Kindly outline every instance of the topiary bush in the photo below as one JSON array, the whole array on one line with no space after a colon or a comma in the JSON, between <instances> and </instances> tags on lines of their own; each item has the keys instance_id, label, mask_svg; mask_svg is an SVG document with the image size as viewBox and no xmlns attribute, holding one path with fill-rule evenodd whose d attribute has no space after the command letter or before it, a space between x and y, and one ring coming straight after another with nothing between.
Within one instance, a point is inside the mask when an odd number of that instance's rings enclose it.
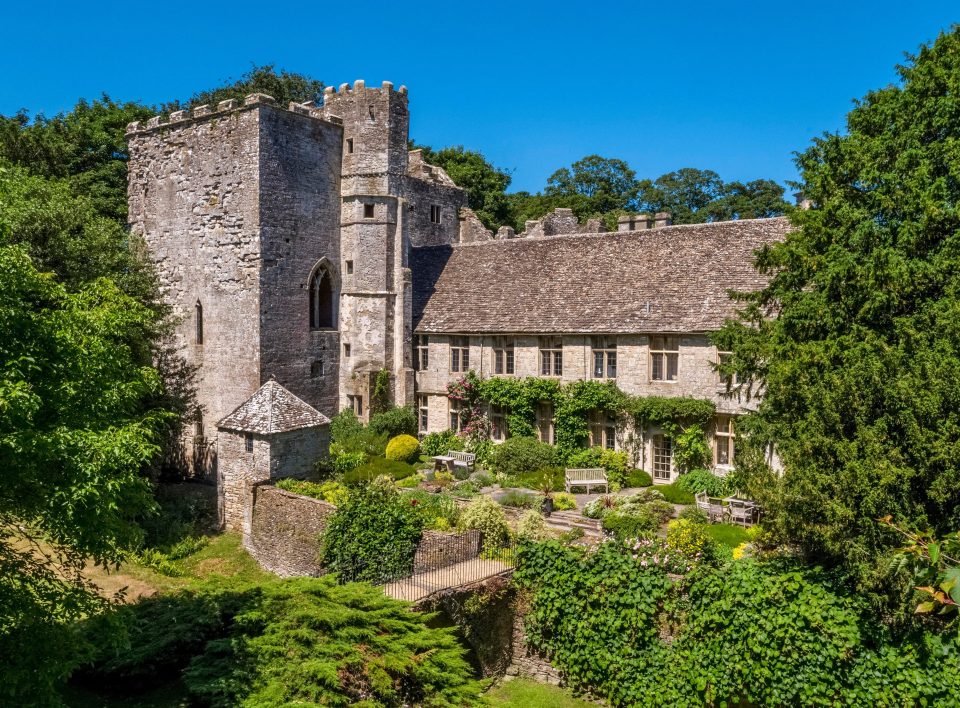
<instances>
[{"instance_id":1,"label":"topiary bush","mask_svg":"<svg viewBox=\"0 0 960 708\"><path fill-rule=\"evenodd\" d=\"M378 479L369 484L356 488L330 518L321 540L320 557L325 567L338 574L342 580L361 580L377 583L383 583L411 572L413 560L423 527L422 517L406 495L402 495L391 483Z\"/></svg>"},{"instance_id":2,"label":"topiary bush","mask_svg":"<svg viewBox=\"0 0 960 708\"><path fill-rule=\"evenodd\" d=\"M430 457L440 455L444 455L449 451L462 451L465 446L464 440L451 430L446 430L427 434L421 441L421 450L423 454Z\"/></svg>"},{"instance_id":3,"label":"topiary bush","mask_svg":"<svg viewBox=\"0 0 960 708\"><path fill-rule=\"evenodd\" d=\"M416 415L412 407L395 407L372 416L369 423L368 428L378 435L385 435L389 438L394 438L401 435L416 436L418 432L418 423Z\"/></svg>"},{"instance_id":4,"label":"topiary bush","mask_svg":"<svg viewBox=\"0 0 960 708\"><path fill-rule=\"evenodd\" d=\"M517 477L557 465L558 457L555 448L532 437L513 437L494 447L489 456L489 468L497 474L502 474L508 477Z\"/></svg>"},{"instance_id":5,"label":"topiary bush","mask_svg":"<svg viewBox=\"0 0 960 708\"><path fill-rule=\"evenodd\" d=\"M458 527L461 531L473 529L479 530L483 536L483 549L495 548L505 545L509 539L509 529L503 509L488 496L480 496L473 500L460 516Z\"/></svg>"},{"instance_id":6,"label":"topiary bush","mask_svg":"<svg viewBox=\"0 0 960 708\"><path fill-rule=\"evenodd\" d=\"M403 434L391 439L387 445L385 455L386 459L396 461L411 463L416 462L419 457L420 449L420 444L416 437Z\"/></svg>"},{"instance_id":7,"label":"topiary bush","mask_svg":"<svg viewBox=\"0 0 960 708\"><path fill-rule=\"evenodd\" d=\"M626 482L624 486L628 488L648 487L652 485L653 481L650 474L640 469L632 469L628 471Z\"/></svg>"},{"instance_id":8,"label":"topiary bush","mask_svg":"<svg viewBox=\"0 0 960 708\"><path fill-rule=\"evenodd\" d=\"M711 497L726 497L732 492L728 478L721 477L706 469L696 469L687 473L680 475L675 484L679 488L693 494L704 492Z\"/></svg>"}]
</instances>

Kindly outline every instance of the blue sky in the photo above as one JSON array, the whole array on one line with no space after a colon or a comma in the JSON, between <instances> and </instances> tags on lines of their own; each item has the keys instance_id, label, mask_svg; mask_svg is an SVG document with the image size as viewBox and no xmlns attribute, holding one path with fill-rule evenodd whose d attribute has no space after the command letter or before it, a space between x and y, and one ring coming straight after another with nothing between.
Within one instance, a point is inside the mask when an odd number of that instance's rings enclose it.
<instances>
[{"instance_id":1,"label":"blue sky","mask_svg":"<svg viewBox=\"0 0 960 708\"><path fill-rule=\"evenodd\" d=\"M626 159L640 176L651 177L685 166L716 170L726 180L768 177L781 181L796 178L791 156L820 132L841 130L852 99L897 80L894 67L905 55L960 20L960 6L955 2L657 2L338 2L168 2L32 2L5 6L0 33L2 76L0 113L9 114L22 107L51 114L70 108L76 99L108 93L116 98L158 102L191 94L241 74L253 65L270 63L336 84L361 78L374 85L385 79L410 87L412 138L436 147L458 143L481 151L496 164L513 171L513 189L539 190L552 171L590 153Z\"/></svg>"}]
</instances>

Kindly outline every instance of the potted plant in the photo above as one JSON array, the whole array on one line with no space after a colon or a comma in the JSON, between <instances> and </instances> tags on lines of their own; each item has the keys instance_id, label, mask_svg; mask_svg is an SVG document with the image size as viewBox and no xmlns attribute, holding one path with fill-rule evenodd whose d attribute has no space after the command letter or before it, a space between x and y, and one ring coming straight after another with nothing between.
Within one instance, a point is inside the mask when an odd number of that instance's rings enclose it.
<instances>
[{"instance_id":1,"label":"potted plant","mask_svg":"<svg viewBox=\"0 0 960 708\"><path fill-rule=\"evenodd\" d=\"M543 498L541 506L541 511L545 516L549 516L554 511L554 503L551 494L553 487L553 476L550 470L544 470L540 482L540 489L543 494Z\"/></svg>"}]
</instances>

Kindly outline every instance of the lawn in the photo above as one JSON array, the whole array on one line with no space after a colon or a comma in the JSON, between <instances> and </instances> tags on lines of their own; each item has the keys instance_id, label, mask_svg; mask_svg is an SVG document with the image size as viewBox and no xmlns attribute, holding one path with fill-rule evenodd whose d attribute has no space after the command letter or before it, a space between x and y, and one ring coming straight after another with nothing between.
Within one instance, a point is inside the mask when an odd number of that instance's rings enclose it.
<instances>
[{"instance_id":1,"label":"lawn","mask_svg":"<svg viewBox=\"0 0 960 708\"><path fill-rule=\"evenodd\" d=\"M663 485L655 485L653 488L662 493L666 501L674 504L689 505L695 503L694 494L681 488L675 483Z\"/></svg>"},{"instance_id":2,"label":"lawn","mask_svg":"<svg viewBox=\"0 0 960 708\"><path fill-rule=\"evenodd\" d=\"M510 706L518 708L595 708L595 704L576 697L569 691L559 687L520 678L506 681L489 691L486 696L492 706Z\"/></svg>"},{"instance_id":3,"label":"lawn","mask_svg":"<svg viewBox=\"0 0 960 708\"><path fill-rule=\"evenodd\" d=\"M721 523L719 524L711 524L706 527L707 532L710 537L719 544L734 548L749 540L749 536L746 528L730 524Z\"/></svg>"}]
</instances>

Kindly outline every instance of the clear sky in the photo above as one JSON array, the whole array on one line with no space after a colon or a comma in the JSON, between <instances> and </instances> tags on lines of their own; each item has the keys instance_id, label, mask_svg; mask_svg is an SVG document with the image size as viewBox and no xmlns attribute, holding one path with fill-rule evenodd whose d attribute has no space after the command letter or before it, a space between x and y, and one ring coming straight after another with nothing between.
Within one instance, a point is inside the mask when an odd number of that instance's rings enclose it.
<instances>
[{"instance_id":1,"label":"clear sky","mask_svg":"<svg viewBox=\"0 0 960 708\"><path fill-rule=\"evenodd\" d=\"M687 166L716 170L725 179L795 179L791 153L806 146L813 135L841 129L852 99L897 80L894 67L909 52L960 20L960 3L915 1L833 2L560 2L310 2L155 2L23 2L6 2L0 23L0 113L9 114L22 107L51 114L70 108L78 97L110 96L154 103L187 96L245 72L253 64L272 64L335 84L362 78L374 86L384 79L409 86L412 138L437 147L458 144L483 152L494 164L513 171L513 189L540 190L553 170L591 153L624 159L644 178Z\"/></svg>"}]
</instances>

